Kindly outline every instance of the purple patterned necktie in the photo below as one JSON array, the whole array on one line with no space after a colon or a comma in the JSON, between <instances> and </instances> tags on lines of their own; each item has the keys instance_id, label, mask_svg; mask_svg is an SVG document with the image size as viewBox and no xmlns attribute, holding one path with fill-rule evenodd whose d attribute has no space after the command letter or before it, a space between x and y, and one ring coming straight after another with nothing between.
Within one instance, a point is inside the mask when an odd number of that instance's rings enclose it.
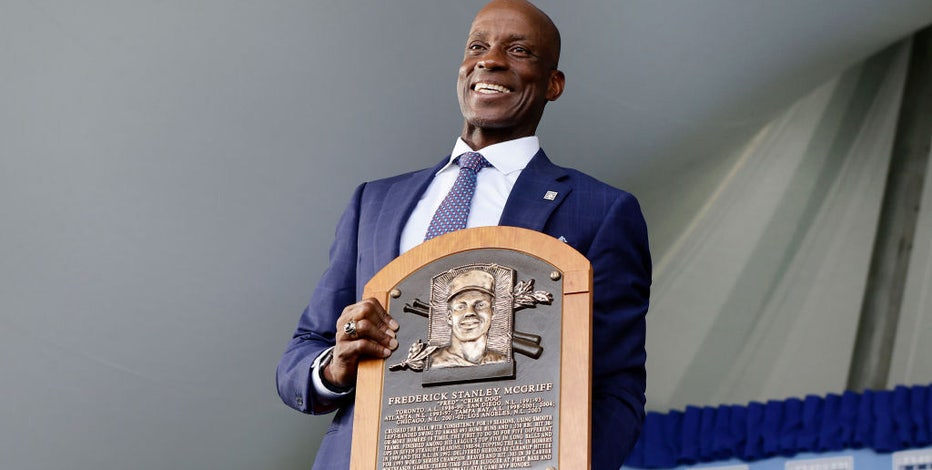
<instances>
[{"instance_id":1,"label":"purple patterned necktie","mask_svg":"<svg viewBox=\"0 0 932 470\"><path fill-rule=\"evenodd\" d=\"M460 171L450 191L441 203L431 221L425 236L425 241L446 233L465 228L470 209L471 202L476 189L477 173L483 168L492 166L481 154L473 152L467 152L458 156L458 163L460 167Z\"/></svg>"}]
</instances>

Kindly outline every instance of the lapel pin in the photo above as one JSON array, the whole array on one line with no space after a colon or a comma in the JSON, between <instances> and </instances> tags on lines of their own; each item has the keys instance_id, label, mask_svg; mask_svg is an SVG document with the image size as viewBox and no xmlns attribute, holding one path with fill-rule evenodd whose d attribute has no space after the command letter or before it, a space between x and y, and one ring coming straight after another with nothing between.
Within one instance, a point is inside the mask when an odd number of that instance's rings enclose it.
<instances>
[{"instance_id":1,"label":"lapel pin","mask_svg":"<svg viewBox=\"0 0 932 470\"><path fill-rule=\"evenodd\" d=\"M554 201L558 194L556 191L547 191L544 196L543 198L547 200Z\"/></svg>"}]
</instances>

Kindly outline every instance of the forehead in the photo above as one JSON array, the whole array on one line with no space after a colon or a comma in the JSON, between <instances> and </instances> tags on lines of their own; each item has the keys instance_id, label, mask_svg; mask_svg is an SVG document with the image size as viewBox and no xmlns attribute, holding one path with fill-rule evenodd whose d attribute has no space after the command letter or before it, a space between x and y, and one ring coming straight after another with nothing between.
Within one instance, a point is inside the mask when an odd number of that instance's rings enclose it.
<instances>
[{"instance_id":1,"label":"forehead","mask_svg":"<svg viewBox=\"0 0 932 470\"><path fill-rule=\"evenodd\" d=\"M489 299L492 297L488 294L480 291L474 290L468 290L459 293L450 299L450 302L464 301L468 300L481 299Z\"/></svg>"},{"instance_id":2,"label":"forehead","mask_svg":"<svg viewBox=\"0 0 932 470\"><path fill-rule=\"evenodd\" d=\"M470 28L469 37L504 39L518 39L529 40L539 43L543 43L544 35L544 20L535 12L513 6L490 6L479 12L475 18Z\"/></svg>"}]
</instances>

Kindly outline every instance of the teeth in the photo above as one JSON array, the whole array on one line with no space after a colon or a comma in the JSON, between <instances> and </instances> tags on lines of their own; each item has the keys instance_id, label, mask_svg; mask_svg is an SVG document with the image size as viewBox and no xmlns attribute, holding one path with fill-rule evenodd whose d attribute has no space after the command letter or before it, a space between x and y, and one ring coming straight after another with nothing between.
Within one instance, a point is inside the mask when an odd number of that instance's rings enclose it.
<instances>
[{"instance_id":1,"label":"teeth","mask_svg":"<svg viewBox=\"0 0 932 470\"><path fill-rule=\"evenodd\" d=\"M477 92L485 94L504 93L509 93L511 90L505 87L504 86L486 83L478 83L474 85L473 89Z\"/></svg>"}]
</instances>

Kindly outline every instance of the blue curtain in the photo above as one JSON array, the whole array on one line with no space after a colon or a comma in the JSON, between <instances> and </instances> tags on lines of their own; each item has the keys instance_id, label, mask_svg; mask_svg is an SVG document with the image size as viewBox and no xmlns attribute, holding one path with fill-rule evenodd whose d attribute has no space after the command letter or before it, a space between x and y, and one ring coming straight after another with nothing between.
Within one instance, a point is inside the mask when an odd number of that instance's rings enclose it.
<instances>
[{"instance_id":1,"label":"blue curtain","mask_svg":"<svg viewBox=\"0 0 932 470\"><path fill-rule=\"evenodd\" d=\"M841 395L831 394L825 397L811 396L764 403L752 402L746 406L726 405L715 407L688 407L683 411L664 413L649 412L646 418L640 439L626 462L625 467L652 468L666 468L734 458L751 461L777 456L790 456L802 452L832 452L847 449L869 448L879 452L891 452L904 449L928 446L932 441L932 385L926 386L899 386L891 391L846 392Z\"/></svg>"}]
</instances>

